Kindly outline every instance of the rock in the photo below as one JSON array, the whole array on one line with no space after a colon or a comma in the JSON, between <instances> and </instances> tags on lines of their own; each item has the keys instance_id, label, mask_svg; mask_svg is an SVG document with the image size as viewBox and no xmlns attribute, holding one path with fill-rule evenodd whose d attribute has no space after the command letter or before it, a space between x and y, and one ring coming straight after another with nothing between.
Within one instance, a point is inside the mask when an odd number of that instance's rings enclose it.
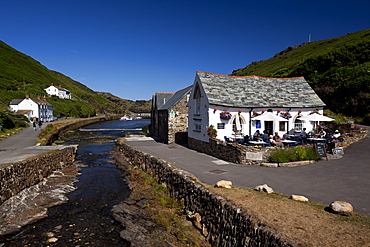
<instances>
[{"instance_id":1,"label":"rock","mask_svg":"<svg viewBox=\"0 0 370 247\"><path fill-rule=\"evenodd\" d=\"M305 202L309 201L308 198L304 197L305 196L295 195L291 195L290 199L291 198L293 200Z\"/></svg>"},{"instance_id":2,"label":"rock","mask_svg":"<svg viewBox=\"0 0 370 247\"><path fill-rule=\"evenodd\" d=\"M50 243L54 243L58 241L58 238L54 238L56 237L48 239L49 244Z\"/></svg>"},{"instance_id":3,"label":"rock","mask_svg":"<svg viewBox=\"0 0 370 247\"><path fill-rule=\"evenodd\" d=\"M262 184L264 185L259 185L255 187L255 190L260 191L262 191L268 193L272 193L274 192L273 188L268 186L267 184Z\"/></svg>"},{"instance_id":4,"label":"rock","mask_svg":"<svg viewBox=\"0 0 370 247\"><path fill-rule=\"evenodd\" d=\"M192 221L195 226L196 227L200 230L202 229L201 218L200 214L199 213L189 212L188 211L188 216L191 221Z\"/></svg>"},{"instance_id":5,"label":"rock","mask_svg":"<svg viewBox=\"0 0 370 247\"><path fill-rule=\"evenodd\" d=\"M331 203L329 207L335 213L342 214L340 215L345 215L347 216L352 215L353 211L353 207L350 203L342 201L335 201Z\"/></svg>"},{"instance_id":6,"label":"rock","mask_svg":"<svg viewBox=\"0 0 370 247\"><path fill-rule=\"evenodd\" d=\"M228 189L232 188L232 183L231 181L221 180L217 182L215 186L215 187L222 188L228 188Z\"/></svg>"}]
</instances>

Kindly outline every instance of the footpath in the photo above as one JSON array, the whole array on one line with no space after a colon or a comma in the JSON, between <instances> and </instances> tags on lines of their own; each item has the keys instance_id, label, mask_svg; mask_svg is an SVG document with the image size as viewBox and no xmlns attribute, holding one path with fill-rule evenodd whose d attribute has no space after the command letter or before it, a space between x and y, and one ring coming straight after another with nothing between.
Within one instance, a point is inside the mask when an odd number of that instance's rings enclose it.
<instances>
[{"instance_id":1,"label":"footpath","mask_svg":"<svg viewBox=\"0 0 370 247\"><path fill-rule=\"evenodd\" d=\"M310 165L293 167L278 167L274 168L270 167L234 164L187 148L177 144L168 144L159 143L148 137L140 137L135 136L126 138L127 143L131 146L162 159L173 164L177 167L187 171L193 174L203 182L212 185L221 180L232 180L233 186L254 188L254 187L265 183L274 188L275 192L287 195L302 195L313 201L328 205L334 201L345 201L351 203L354 208L354 211L370 217L370 137L368 136L352 145L346 149L343 158L317 162Z\"/></svg>"}]
</instances>

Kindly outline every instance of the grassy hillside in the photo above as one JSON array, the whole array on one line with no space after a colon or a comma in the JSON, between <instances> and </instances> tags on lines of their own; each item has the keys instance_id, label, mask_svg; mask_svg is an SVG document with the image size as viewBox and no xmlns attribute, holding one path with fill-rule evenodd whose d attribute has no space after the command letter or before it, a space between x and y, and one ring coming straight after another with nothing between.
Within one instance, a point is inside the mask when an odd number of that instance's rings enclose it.
<instances>
[{"instance_id":1,"label":"grassy hillside","mask_svg":"<svg viewBox=\"0 0 370 247\"><path fill-rule=\"evenodd\" d=\"M12 99L23 99L27 93L32 97L44 96L47 93L43 90L53 84L62 86L70 91L74 100L62 100L56 97L46 98L53 105L54 115L81 117L93 116L97 113L120 113L124 110L105 98L99 95L84 85L58 72L49 70L44 66L32 58L18 51L1 41L0 42L0 103L3 108L7 107Z\"/></svg>"},{"instance_id":2,"label":"grassy hillside","mask_svg":"<svg viewBox=\"0 0 370 247\"><path fill-rule=\"evenodd\" d=\"M121 108L126 112L141 113L150 113L151 107L151 100L146 100L148 101L142 100L132 101L130 100L122 99L110 93L106 92L95 92L117 105Z\"/></svg>"},{"instance_id":3,"label":"grassy hillside","mask_svg":"<svg viewBox=\"0 0 370 247\"><path fill-rule=\"evenodd\" d=\"M320 41L310 42L304 43L298 46L290 47L280 52L270 59L254 62L246 67L233 71L232 75L255 75L280 78L287 77L304 76L320 97L332 111L354 117L359 122L370 124L370 29L357 32L351 33L344 36Z\"/></svg>"}]
</instances>

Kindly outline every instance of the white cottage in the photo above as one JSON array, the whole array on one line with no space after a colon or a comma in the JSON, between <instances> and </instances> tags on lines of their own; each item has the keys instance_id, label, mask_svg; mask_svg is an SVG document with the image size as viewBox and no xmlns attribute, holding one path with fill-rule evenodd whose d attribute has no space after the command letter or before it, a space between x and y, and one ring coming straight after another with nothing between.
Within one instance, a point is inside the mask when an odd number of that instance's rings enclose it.
<instances>
[{"instance_id":1,"label":"white cottage","mask_svg":"<svg viewBox=\"0 0 370 247\"><path fill-rule=\"evenodd\" d=\"M36 98L29 98L28 96L24 99L14 99L11 101L9 106L10 110L20 115L26 116L29 120L32 118L36 118L41 120L42 121L46 122L53 121L53 106L44 99Z\"/></svg>"},{"instance_id":2,"label":"white cottage","mask_svg":"<svg viewBox=\"0 0 370 247\"><path fill-rule=\"evenodd\" d=\"M53 84L44 90L49 94L47 95L53 95L57 96L62 99L71 99L71 95L70 91L64 88L63 89L60 85L58 86L54 86Z\"/></svg>"},{"instance_id":3,"label":"white cottage","mask_svg":"<svg viewBox=\"0 0 370 247\"><path fill-rule=\"evenodd\" d=\"M209 126L213 125L217 131L217 139L223 140L227 137L238 135L243 136L250 136L254 134L256 130L264 131L265 129L270 135L277 131L281 136L286 133L300 132L304 127L309 131L314 128L314 122L302 120L304 117L316 112L323 115L323 108L325 104L318 96L303 77L287 78L270 78L254 76L231 76L208 73L197 71L189 101L188 130L188 137L205 142L209 141L207 130Z\"/></svg>"}]
</instances>

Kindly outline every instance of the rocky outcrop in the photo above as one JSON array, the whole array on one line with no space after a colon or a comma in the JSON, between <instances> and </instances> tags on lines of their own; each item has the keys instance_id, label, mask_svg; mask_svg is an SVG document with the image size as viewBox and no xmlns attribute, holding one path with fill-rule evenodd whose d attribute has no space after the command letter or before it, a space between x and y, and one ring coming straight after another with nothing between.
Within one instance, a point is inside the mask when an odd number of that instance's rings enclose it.
<instances>
[{"instance_id":1,"label":"rocky outcrop","mask_svg":"<svg viewBox=\"0 0 370 247\"><path fill-rule=\"evenodd\" d=\"M53 172L67 166L73 162L77 150L77 146L70 146L63 149L47 153L19 162L0 167L0 204L21 191L33 185L37 184L47 177Z\"/></svg>"}]
</instances>

